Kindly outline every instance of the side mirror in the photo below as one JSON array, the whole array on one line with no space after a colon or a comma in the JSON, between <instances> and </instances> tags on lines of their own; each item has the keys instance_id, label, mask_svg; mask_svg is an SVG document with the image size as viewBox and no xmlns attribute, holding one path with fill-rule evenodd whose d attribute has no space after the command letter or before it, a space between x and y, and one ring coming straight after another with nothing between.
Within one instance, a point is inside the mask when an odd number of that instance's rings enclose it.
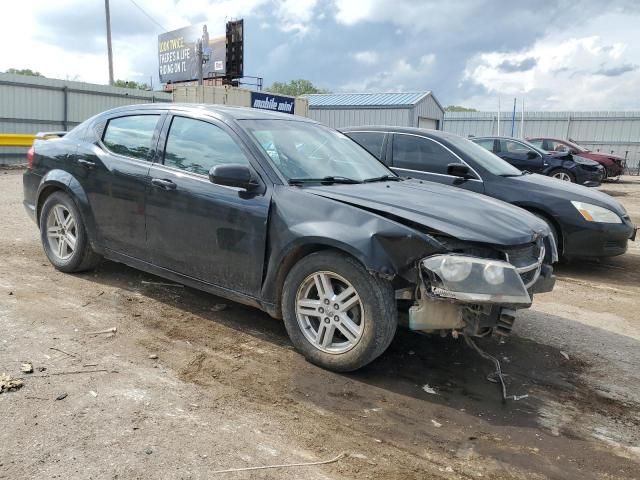
<instances>
[{"instance_id":1,"label":"side mirror","mask_svg":"<svg viewBox=\"0 0 640 480\"><path fill-rule=\"evenodd\" d=\"M253 178L251 169L247 165L233 164L224 164L215 166L209 171L209 180L214 184L239 188L247 190L251 190L258 186L258 184Z\"/></svg>"},{"instance_id":2,"label":"side mirror","mask_svg":"<svg viewBox=\"0 0 640 480\"><path fill-rule=\"evenodd\" d=\"M527 153L527 158L532 160L538 158L539 155L534 151L530 150Z\"/></svg>"},{"instance_id":3,"label":"side mirror","mask_svg":"<svg viewBox=\"0 0 640 480\"><path fill-rule=\"evenodd\" d=\"M470 171L468 166L464 164L460 163L452 163L447 165L447 174L453 176L460 177L466 179L473 178L473 176L469 173Z\"/></svg>"}]
</instances>

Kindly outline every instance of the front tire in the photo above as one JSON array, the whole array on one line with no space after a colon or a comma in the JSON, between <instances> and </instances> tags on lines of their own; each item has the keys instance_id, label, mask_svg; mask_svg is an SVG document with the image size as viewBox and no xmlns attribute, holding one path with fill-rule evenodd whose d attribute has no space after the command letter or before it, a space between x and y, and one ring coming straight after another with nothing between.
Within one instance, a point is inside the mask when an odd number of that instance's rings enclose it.
<instances>
[{"instance_id":1,"label":"front tire","mask_svg":"<svg viewBox=\"0 0 640 480\"><path fill-rule=\"evenodd\" d=\"M285 326L293 344L310 362L333 371L346 372L355 370L371 362L385 351L393 339L397 325L397 313L394 291L390 282L373 276L355 259L339 252L325 251L311 254L303 258L293 267L286 278L283 290L282 305Z\"/></svg>"},{"instance_id":2,"label":"front tire","mask_svg":"<svg viewBox=\"0 0 640 480\"><path fill-rule=\"evenodd\" d=\"M563 181L567 181L572 183L576 182L574 174L568 170L563 168L559 168L554 170L550 173L551 178L556 178Z\"/></svg>"},{"instance_id":3,"label":"front tire","mask_svg":"<svg viewBox=\"0 0 640 480\"><path fill-rule=\"evenodd\" d=\"M58 191L49 196L44 203L39 219L40 225L41 239L46 256L55 268L65 273L80 272L94 268L102 258L92 250L88 240L85 228L79 211L71 197L62 191Z\"/></svg>"}]
</instances>

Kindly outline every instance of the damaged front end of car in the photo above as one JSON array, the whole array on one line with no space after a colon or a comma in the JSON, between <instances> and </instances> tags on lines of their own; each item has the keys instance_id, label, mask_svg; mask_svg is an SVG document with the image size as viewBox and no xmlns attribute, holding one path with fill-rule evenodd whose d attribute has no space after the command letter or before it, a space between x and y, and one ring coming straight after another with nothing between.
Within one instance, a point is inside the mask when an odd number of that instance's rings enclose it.
<instances>
[{"instance_id":1,"label":"damaged front end of car","mask_svg":"<svg viewBox=\"0 0 640 480\"><path fill-rule=\"evenodd\" d=\"M450 331L471 336L486 336L492 334L504 336L510 333L515 320L516 310L530 307L534 293L540 293L552 291L555 281L552 268L546 261L552 262L558 257L553 241L546 242L551 252L546 251L544 238L538 238L536 242L526 245L495 250L491 249L486 257L477 255L479 249L469 249L469 254L462 249L448 253L431 255L419 261L416 266L418 281L413 296L414 304L409 308L407 326L412 330L433 333L439 332L445 334Z\"/></svg>"}]
</instances>

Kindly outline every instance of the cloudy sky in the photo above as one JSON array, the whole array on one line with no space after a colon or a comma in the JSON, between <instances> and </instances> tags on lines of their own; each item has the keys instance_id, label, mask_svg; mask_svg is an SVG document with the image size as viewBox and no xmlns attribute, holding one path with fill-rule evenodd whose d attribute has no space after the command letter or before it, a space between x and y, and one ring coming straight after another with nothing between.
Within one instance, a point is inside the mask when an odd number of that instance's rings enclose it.
<instances>
[{"instance_id":1,"label":"cloudy sky","mask_svg":"<svg viewBox=\"0 0 640 480\"><path fill-rule=\"evenodd\" d=\"M442 103L463 105L485 110L496 109L498 95L506 103L515 96L525 99L528 109L561 110L640 110L640 2L634 0L590 1L538 0L534 1L462 0L452 1L396 0L111 0L111 9L115 78L158 83L157 34L194 23L208 22L210 33L223 32L225 19L245 18L245 74L263 76L266 84L303 77L330 91L403 91L432 90ZM35 69L49 77L106 83L108 78L103 0L21 0L4 9L0 22L0 72L12 67Z\"/></svg>"}]
</instances>

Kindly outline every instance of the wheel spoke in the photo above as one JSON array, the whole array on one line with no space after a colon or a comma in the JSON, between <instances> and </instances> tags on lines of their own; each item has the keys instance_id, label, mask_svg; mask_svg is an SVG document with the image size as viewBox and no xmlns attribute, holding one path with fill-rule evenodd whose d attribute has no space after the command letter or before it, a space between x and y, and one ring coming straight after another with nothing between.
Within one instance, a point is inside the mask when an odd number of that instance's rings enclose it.
<instances>
[{"instance_id":1,"label":"wheel spoke","mask_svg":"<svg viewBox=\"0 0 640 480\"><path fill-rule=\"evenodd\" d=\"M71 251L75 251L76 241L76 237L71 234L68 231L64 237L64 238Z\"/></svg>"},{"instance_id":2,"label":"wheel spoke","mask_svg":"<svg viewBox=\"0 0 640 480\"><path fill-rule=\"evenodd\" d=\"M354 342L358 338L360 331L360 327L351 320L345 313L339 315L341 321L335 325L341 333L345 336L349 342Z\"/></svg>"},{"instance_id":3,"label":"wheel spoke","mask_svg":"<svg viewBox=\"0 0 640 480\"><path fill-rule=\"evenodd\" d=\"M333 297L334 293L331 281L327 274L323 273L319 273L314 276L314 281L320 297Z\"/></svg>"},{"instance_id":4,"label":"wheel spoke","mask_svg":"<svg viewBox=\"0 0 640 480\"><path fill-rule=\"evenodd\" d=\"M58 239L61 235L61 229L56 226L52 226L47 229L47 236L51 238Z\"/></svg>"},{"instance_id":5,"label":"wheel spoke","mask_svg":"<svg viewBox=\"0 0 640 480\"><path fill-rule=\"evenodd\" d=\"M58 239L58 243L57 247L58 249L57 253L60 258L64 258L66 254L66 240L64 236L60 236Z\"/></svg>"},{"instance_id":6,"label":"wheel spoke","mask_svg":"<svg viewBox=\"0 0 640 480\"><path fill-rule=\"evenodd\" d=\"M67 230L72 230L75 226L75 221L72 215L69 213L67 217L64 222L63 227Z\"/></svg>"},{"instance_id":7,"label":"wheel spoke","mask_svg":"<svg viewBox=\"0 0 640 480\"><path fill-rule=\"evenodd\" d=\"M353 287L348 287L334 301L340 305L340 311L345 312L349 310L354 305L360 301L360 299L357 293Z\"/></svg>"},{"instance_id":8,"label":"wheel spoke","mask_svg":"<svg viewBox=\"0 0 640 480\"><path fill-rule=\"evenodd\" d=\"M62 207L58 205L57 205L53 208L53 212L55 220L57 226L61 227L64 225L65 221L64 215L64 211Z\"/></svg>"},{"instance_id":9,"label":"wheel spoke","mask_svg":"<svg viewBox=\"0 0 640 480\"><path fill-rule=\"evenodd\" d=\"M324 333L324 338L323 336L321 345L326 348L330 346L332 344L335 331L336 328L334 324L330 324L326 326Z\"/></svg>"}]
</instances>

